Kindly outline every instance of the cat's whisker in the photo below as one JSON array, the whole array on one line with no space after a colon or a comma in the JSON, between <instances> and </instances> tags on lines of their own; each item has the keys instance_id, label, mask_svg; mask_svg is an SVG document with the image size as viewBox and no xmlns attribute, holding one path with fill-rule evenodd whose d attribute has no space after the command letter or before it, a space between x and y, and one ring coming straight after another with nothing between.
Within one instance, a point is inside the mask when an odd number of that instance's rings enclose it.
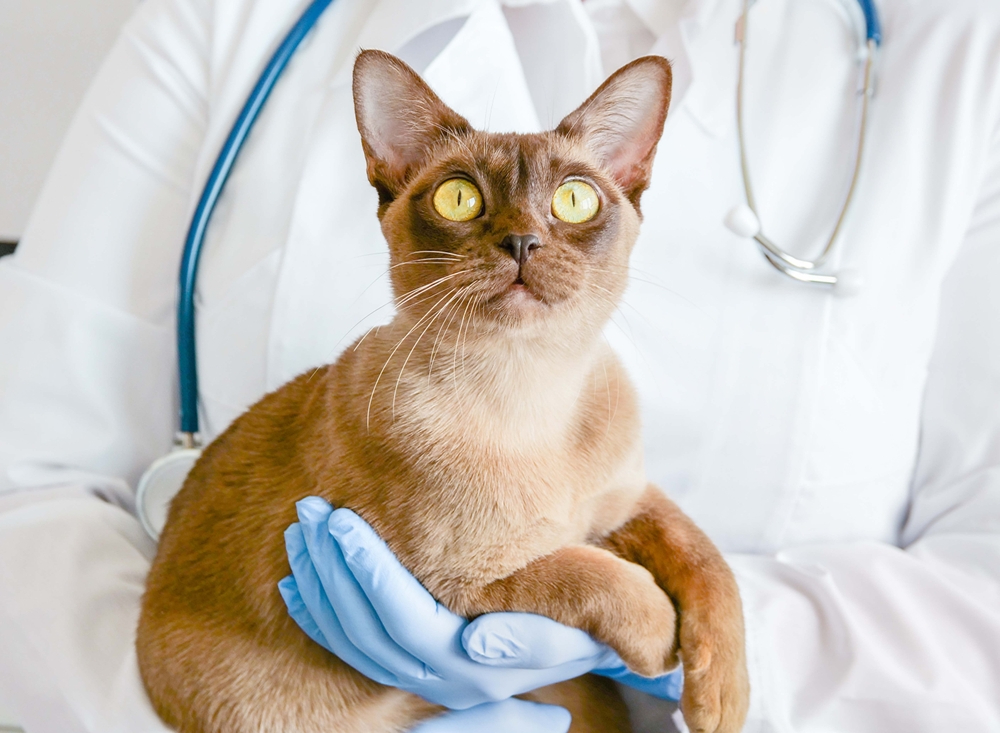
<instances>
[{"instance_id":1,"label":"cat's whisker","mask_svg":"<svg viewBox=\"0 0 1000 733\"><path fill-rule=\"evenodd\" d=\"M630 272L629 279L659 288L678 298L694 308L704 315L704 309L696 303L673 289L660 282L650 279L639 277L631 273L638 273L649 278L656 278L656 275L637 268L630 264L629 267Z\"/></svg>"},{"instance_id":2,"label":"cat's whisker","mask_svg":"<svg viewBox=\"0 0 1000 733\"><path fill-rule=\"evenodd\" d=\"M378 385L382 376L396 353L409 336L412 334L433 311L433 307L423 314L396 345L391 352L382 367L375 381L369 400L366 416L366 429L370 431L370 417L371 409ZM448 297L448 292L440 298L439 303Z\"/></svg>"},{"instance_id":3,"label":"cat's whisker","mask_svg":"<svg viewBox=\"0 0 1000 733\"><path fill-rule=\"evenodd\" d=\"M462 340L461 351L461 366L464 378L466 371L466 345L468 341L469 333L472 327L476 309L484 296L478 293L471 301L467 309L470 314ZM466 315L463 312L463 321Z\"/></svg>"},{"instance_id":4,"label":"cat's whisker","mask_svg":"<svg viewBox=\"0 0 1000 733\"><path fill-rule=\"evenodd\" d=\"M429 313L437 309L434 315L428 322L415 341L404 361L400 369L393 392L392 405L392 411L393 421L395 418L395 407L398 390L404 372L407 365L417 346L430 327L451 301L462 292L463 288L457 288L452 292L448 301L440 309L438 306L448 295L443 296L428 312Z\"/></svg>"},{"instance_id":5,"label":"cat's whisker","mask_svg":"<svg viewBox=\"0 0 1000 733\"><path fill-rule=\"evenodd\" d=\"M602 358L601 363L605 386L605 392L607 400L608 419L605 437L606 438L610 429L612 419L610 393L610 383L608 378L606 365L604 360Z\"/></svg>"},{"instance_id":6,"label":"cat's whisker","mask_svg":"<svg viewBox=\"0 0 1000 733\"><path fill-rule=\"evenodd\" d=\"M637 315L652 329L654 328L652 322L648 319L644 313L643 313L632 304L622 297L619 302L622 305L628 306ZM625 316L623 312L622 312L623 319Z\"/></svg>"},{"instance_id":7,"label":"cat's whisker","mask_svg":"<svg viewBox=\"0 0 1000 733\"><path fill-rule=\"evenodd\" d=\"M468 328L466 328L465 335L462 342L462 355L461 362L463 374L463 378L465 378L466 372L466 352L465 348L468 340L469 332L472 326L472 321L475 316L476 310L485 296L481 294L474 297L471 303L470 311L472 316L469 320Z\"/></svg>"},{"instance_id":8,"label":"cat's whisker","mask_svg":"<svg viewBox=\"0 0 1000 733\"><path fill-rule=\"evenodd\" d=\"M379 324L368 329L362 337L358 341L353 348L353 351L356 351L370 334L374 331L378 331L382 324Z\"/></svg>"},{"instance_id":9,"label":"cat's whisker","mask_svg":"<svg viewBox=\"0 0 1000 733\"><path fill-rule=\"evenodd\" d=\"M616 303L615 310L622 318L628 328L628 332L616 321L613 318L608 321L615 325L629 341L638 352L638 347L632 327L627 317L618 305Z\"/></svg>"},{"instance_id":10,"label":"cat's whisker","mask_svg":"<svg viewBox=\"0 0 1000 733\"><path fill-rule=\"evenodd\" d=\"M410 266L424 264L441 264L439 263L453 264L459 260L447 258L440 256L428 257L397 263L389 267L387 271L405 266Z\"/></svg>"},{"instance_id":11,"label":"cat's whisker","mask_svg":"<svg viewBox=\"0 0 1000 733\"><path fill-rule=\"evenodd\" d=\"M427 254L432 254L445 255L461 259L463 259L468 256L460 253L441 250L417 250L410 253L410 255Z\"/></svg>"},{"instance_id":12,"label":"cat's whisker","mask_svg":"<svg viewBox=\"0 0 1000 733\"><path fill-rule=\"evenodd\" d=\"M608 380L606 366L602 363L604 369L606 389L608 401L609 417L605 437L606 438L617 414L620 400L620 377L615 381L616 386L615 399L613 410L611 405L610 386ZM610 350L611 346L602 332L602 337Z\"/></svg>"},{"instance_id":13,"label":"cat's whisker","mask_svg":"<svg viewBox=\"0 0 1000 733\"><path fill-rule=\"evenodd\" d=\"M416 288L395 300L394 298L393 302L399 310L404 305L409 304L421 296L428 291L454 277L462 273L455 273L440 277L430 282Z\"/></svg>"},{"instance_id":14,"label":"cat's whisker","mask_svg":"<svg viewBox=\"0 0 1000 733\"><path fill-rule=\"evenodd\" d=\"M615 311L619 313L625 321L629 329L629 334L625 334L624 329L611 318L611 322L619 328L629 339L633 346L637 348L632 327L624 313L618 305L625 302L624 299L617 296L611 291L599 285L592 284L592 286L607 294L606 302L614 306Z\"/></svg>"},{"instance_id":15,"label":"cat's whisker","mask_svg":"<svg viewBox=\"0 0 1000 733\"><path fill-rule=\"evenodd\" d=\"M458 377L457 377L459 361L458 362L459 346L462 340L462 336L472 299L470 299L465 308L459 328L456 337L452 363L452 373L455 384L456 395L458 391ZM463 359L464 362L464 354Z\"/></svg>"},{"instance_id":16,"label":"cat's whisker","mask_svg":"<svg viewBox=\"0 0 1000 733\"><path fill-rule=\"evenodd\" d=\"M433 367L438 351L442 336L446 331L453 320L459 306L460 308L466 293L464 293L456 302L449 304L447 317L440 324L430 353L428 374L431 375Z\"/></svg>"},{"instance_id":17,"label":"cat's whisker","mask_svg":"<svg viewBox=\"0 0 1000 733\"><path fill-rule=\"evenodd\" d=\"M330 350L324 360L325 362L329 362L336 350L345 339L353 332L355 328L380 310L386 307L394 304L394 300L390 299L368 313L360 319L349 329L343 335ZM356 351L361 342L374 330L385 324L380 324L368 329L359 342L355 344L352 350ZM437 294L431 293L430 295L412 302L412 305L418 305L432 299ZM319 366L309 375L308 382L324 366ZM437 284L432 282L430 285Z\"/></svg>"},{"instance_id":18,"label":"cat's whisker","mask_svg":"<svg viewBox=\"0 0 1000 733\"><path fill-rule=\"evenodd\" d=\"M652 375L656 373L653 369L644 351L640 349L632 331L632 327L628 318L623 311L619 308L619 304L627 305L635 310L652 329L653 327L649 320L633 306L624 299L618 299L606 298L607 302L612 305L625 322L629 330L627 331L613 318L608 321L611 324L616 327L623 336L631 345L634 351L642 361L648 373ZM607 342L607 338L602 332L602 336ZM659 382L654 380L659 390Z\"/></svg>"},{"instance_id":19,"label":"cat's whisker","mask_svg":"<svg viewBox=\"0 0 1000 733\"><path fill-rule=\"evenodd\" d=\"M331 350L331 353L327 355L326 361L331 358L336 349L351 332L361 323L378 311L387 306L393 304L393 299L390 299L364 316L351 327L338 341ZM389 270L393 269L394 265L374 279L352 302L348 308L349 311L368 291L375 283L388 274Z\"/></svg>"},{"instance_id":20,"label":"cat's whisker","mask_svg":"<svg viewBox=\"0 0 1000 733\"><path fill-rule=\"evenodd\" d=\"M451 279L472 271L471 267L438 278L431 282L417 288L399 299L395 303L398 309L409 303L418 296L431 289Z\"/></svg>"},{"instance_id":21,"label":"cat's whisker","mask_svg":"<svg viewBox=\"0 0 1000 733\"><path fill-rule=\"evenodd\" d=\"M462 297L457 301L449 306L449 316L441 323L432 348L430 357L429 376L432 370L434 362L438 351L442 336L450 326L459 308L461 308L465 297L468 293L463 293ZM472 288L471 285L466 287Z\"/></svg>"}]
</instances>

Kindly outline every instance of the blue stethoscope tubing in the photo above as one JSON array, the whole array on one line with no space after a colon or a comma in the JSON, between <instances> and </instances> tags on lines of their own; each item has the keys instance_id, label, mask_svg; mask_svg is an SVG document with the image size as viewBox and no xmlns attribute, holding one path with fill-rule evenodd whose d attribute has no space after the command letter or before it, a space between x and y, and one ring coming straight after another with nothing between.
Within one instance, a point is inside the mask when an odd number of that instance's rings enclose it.
<instances>
[{"instance_id":1,"label":"blue stethoscope tubing","mask_svg":"<svg viewBox=\"0 0 1000 733\"><path fill-rule=\"evenodd\" d=\"M239 153L269 96L295 52L333 0L313 0L306 8L271 57L249 95L222 147L202 190L187 233L179 270L179 296L177 310L177 344L180 402L180 427L174 451L154 462L141 478L137 488L137 508L142 525L154 540L158 539L167 507L200 453L198 402L198 385L195 331L195 294L198 266L207 230L216 205ZM880 45L882 38L879 17L873 0L857 0L865 17L868 47Z\"/></svg>"},{"instance_id":2,"label":"blue stethoscope tubing","mask_svg":"<svg viewBox=\"0 0 1000 733\"><path fill-rule=\"evenodd\" d=\"M181 442L188 447L197 445L199 428L198 402L198 384L195 339L195 310L194 297L199 260L210 220L236 159L260 112L284 70L301 43L333 0L313 0L290 30L270 59L252 90L223 145L204 186L187 233L179 273L179 297L177 313L177 345L180 391L180 422Z\"/></svg>"},{"instance_id":3,"label":"blue stethoscope tubing","mask_svg":"<svg viewBox=\"0 0 1000 733\"><path fill-rule=\"evenodd\" d=\"M880 18L876 7L873 0L858 0L860 6L865 17L866 29L866 37L868 41L873 42L879 47L882 42L882 32Z\"/></svg>"}]
</instances>

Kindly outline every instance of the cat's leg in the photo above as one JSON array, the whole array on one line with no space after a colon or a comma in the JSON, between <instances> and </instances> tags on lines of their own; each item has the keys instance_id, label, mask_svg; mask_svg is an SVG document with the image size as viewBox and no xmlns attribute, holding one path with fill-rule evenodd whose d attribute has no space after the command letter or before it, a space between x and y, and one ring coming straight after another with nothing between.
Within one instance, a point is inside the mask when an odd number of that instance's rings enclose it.
<instances>
[{"instance_id":1,"label":"cat's leg","mask_svg":"<svg viewBox=\"0 0 1000 733\"><path fill-rule=\"evenodd\" d=\"M614 682L606 678L593 675L587 675L578 678L542 688L520 697L538 702L560 706L568 710L573 718L569 733L632 733L628 709Z\"/></svg>"},{"instance_id":2,"label":"cat's leg","mask_svg":"<svg viewBox=\"0 0 1000 733\"><path fill-rule=\"evenodd\" d=\"M562 548L535 560L511 575L483 586L463 588L461 597L446 600L450 607L467 617L497 611L519 611L543 615L567 625L582 629L595 638L613 647L634 671L651 677L662 674L677 665L677 650L675 632L676 616L672 602L657 585L649 571L637 564L624 560L607 550L587 545L575 545Z\"/></svg>"},{"instance_id":3,"label":"cat's leg","mask_svg":"<svg viewBox=\"0 0 1000 733\"><path fill-rule=\"evenodd\" d=\"M169 614L141 622L137 647L143 680L157 714L180 733L401 733L443 710L413 695L369 681L299 633L276 638L252 632L213 627L180 614Z\"/></svg>"},{"instance_id":4,"label":"cat's leg","mask_svg":"<svg viewBox=\"0 0 1000 733\"><path fill-rule=\"evenodd\" d=\"M742 729L749 703L749 686L746 665L742 604L733 574L719 551L704 533L659 489L649 485L631 519L605 539L604 546L622 558L642 565L650 571L658 584L676 603L679 614L679 642L685 677L681 705L686 722L692 731L734 733Z\"/></svg>"}]
</instances>

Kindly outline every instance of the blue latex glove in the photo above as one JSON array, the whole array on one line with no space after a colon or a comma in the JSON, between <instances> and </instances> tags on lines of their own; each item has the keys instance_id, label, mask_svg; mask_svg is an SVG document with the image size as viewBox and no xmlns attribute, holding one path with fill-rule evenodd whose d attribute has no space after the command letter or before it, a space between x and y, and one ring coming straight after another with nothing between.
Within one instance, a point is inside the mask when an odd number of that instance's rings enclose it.
<instances>
[{"instance_id":1,"label":"blue latex glove","mask_svg":"<svg viewBox=\"0 0 1000 733\"><path fill-rule=\"evenodd\" d=\"M428 700L457 710L497 701L593 671L667 699L679 699L681 681L678 673L651 680L630 673L614 651L594 641L585 633L540 616L517 613L488 614L470 623L441 606L409 573L367 523L348 509L333 510L326 501L312 496L297 503L299 522L285 531L286 545L293 576L283 579L278 586L294 620L314 640L360 672L378 682L410 691Z\"/></svg>"},{"instance_id":2,"label":"blue latex glove","mask_svg":"<svg viewBox=\"0 0 1000 733\"><path fill-rule=\"evenodd\" d=\"M514 731L521 733L567 733L571 722L571 715L564 709L558 706L546 705L512 698L501 702L483 704L463 710L452 711L429 720L412 729L408 733L467 733L472 730L478 733L510 733Z\"/></svg>"}]
</instances>

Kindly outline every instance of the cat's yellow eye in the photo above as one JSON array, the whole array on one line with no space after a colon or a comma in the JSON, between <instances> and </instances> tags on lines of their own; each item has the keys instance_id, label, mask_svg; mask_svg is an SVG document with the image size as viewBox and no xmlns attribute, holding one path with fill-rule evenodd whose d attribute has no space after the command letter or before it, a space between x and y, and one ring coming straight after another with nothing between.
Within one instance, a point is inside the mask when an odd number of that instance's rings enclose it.
<instances>
[{"instance_id":1,"label":"cat's yellow eye","mask_svg":"<svg viewBox=\"0 0 1000 733\"><path fill-rule=\"evenodd\" d=\"M560 220L569 223L583 223L593 218L597 213L600 207L599 196L592 186L582 180L569 180L562 184L556 191L553 197L551 206L553 215Z\"/></svg>"},{"instance_id":2,"label":"cat's yellow eye","mask_svg":"<svg viewBox=\"0 0 1000 733\"><path fill-rule=\"evenodd\" d=\"M482 195L478 188L468 180L460 178L454 178L446 181L440 185L434 193L433 204L436 211L443 217L451 221L461 222L468 221L479 215L483 207Z\"/></svg>"}]
</instances>

